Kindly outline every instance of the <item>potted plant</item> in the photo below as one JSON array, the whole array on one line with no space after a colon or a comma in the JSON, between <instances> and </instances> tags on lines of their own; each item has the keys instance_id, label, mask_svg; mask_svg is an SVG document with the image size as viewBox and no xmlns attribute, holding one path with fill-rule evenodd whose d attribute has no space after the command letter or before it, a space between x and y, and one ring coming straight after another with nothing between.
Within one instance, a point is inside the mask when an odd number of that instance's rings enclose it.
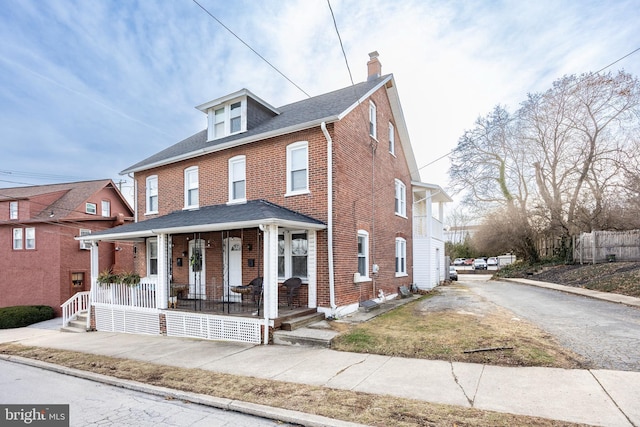
<instances>
[{"instance_id":1,"label":"potted plant","mask_svg":"<svg viewBox=\"0 0 640 427\"><path fill-rule=\"evenodd\" d=\"M110 270L105 270L101 272L100 272L97 278L97 283L101 286L108 286L113 283L119 283L120 279L118 275L114 273Z\"/></svg>"},{"instance_id":2,"label":"potted plant","mask_svg":"<svg viewBox=\"0 0 640 427\"><path fill-rule=\"evenodd\" d=\"M130 272L125 272L119 275L119 282L130 287L132 287L136 286L140 283L141 279L140 275L136 273Z\"/></svg>"}]
</instances>

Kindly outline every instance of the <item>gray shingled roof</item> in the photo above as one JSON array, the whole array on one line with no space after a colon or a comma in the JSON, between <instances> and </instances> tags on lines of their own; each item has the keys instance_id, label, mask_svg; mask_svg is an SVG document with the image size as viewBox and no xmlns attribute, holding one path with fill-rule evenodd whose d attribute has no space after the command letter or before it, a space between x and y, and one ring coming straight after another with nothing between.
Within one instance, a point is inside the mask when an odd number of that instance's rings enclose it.
<instances>
[{"instance_id":1,"label":"gray shingled roof","mask_svg":"<svg viewBox=\"0 0 640 427\"><path fill-rule=\"evenodd\" d=\"M195 151L220 145L224 145L236 140L254 137L259 140L259 134L266 134L296 126L301 126L307 123L313 123L322 119L337 117L351 107L366 94L390 76L386 75L376 79L351 86L321 95L286 105L277 108L280 114L245 132L213 141L207 143L207 129L201 131L123 170L121 174L143 169L148 166L174 158L186 155Z\"/></svg>"},{"instance_id":2,"label":"gray shingled roof","mask_svg":"<svg viewBox=\"0 0 640 427\"><path fill-rule=\"evenodd\" d=\"M151 230L169 232L173 229L181 229L200 226L211 226L212 229L229 224L237 225L243 223L253 226L260 221L273 220L313 225L317 228L324 228L324 222L261 199L248 201L241 204L224 204L201 207L195 210L183 210L175 211L166 215L134 223L127 224L98 232L92 233L91 237L103 237L107 238L111 235L122 237L128 234L132 235L143 232L147 232L152 236Z\"/></svg>"}]
</instances>

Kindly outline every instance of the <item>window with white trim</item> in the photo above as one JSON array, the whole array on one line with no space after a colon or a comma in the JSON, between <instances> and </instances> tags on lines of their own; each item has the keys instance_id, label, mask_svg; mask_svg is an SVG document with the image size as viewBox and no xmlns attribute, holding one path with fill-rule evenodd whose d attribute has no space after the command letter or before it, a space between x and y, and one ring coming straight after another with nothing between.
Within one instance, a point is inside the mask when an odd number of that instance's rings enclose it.
<instances>
[{"instance_id":1,"label":"window with white trim","mask_svg":"<svg viewBox=\"0 0 640 427\"><path fill-rule=\"evenodd\" d=\"M199 167L196 166L185 169L184 176L185 190L184 188L185 205L185 209L193 208L197 208L199 205L199 193L198 172L198 168Z\"/></svg>"},{"instance_id":2,"label":"window with white trim","mask_svg":"<svg viewBox=\"0 0 640 427\"><path fill-rule=\"evenodd\" d=\"M396 238L395 247L396 245L395 266L395 270L396 276L407 276L406 261L406 240L403 238Z\"/></svg>"},{"instance_id":3,"label":"window with white trim","mask_svg":"<svg viewBox=\"0 0 640 427\"><path fill-rule=\"evenodd\" d=\"M157 175L153 175L146 178L146 214L158 213L158 179Z\"/></svg>"},{"instance_id":4,"label":"window with white trim","mask_svg":"<svg viewBox=\"0 0 640 427\"><path fill-rule=\"evenodd\" d=\"M85 212L88 214L96 215L97 213L97 207L96 203L93 203L87 202L85 206Z\"/></svg>"},{"instance_id":5,"label":"window with white trim","mask_svg":"<svg viewBox=\"0 0 640 427\"><path fill-rule=\"evenodd\" d=\"M246 99L236 100L223 105L210 109L208 113L209 126L208 135L208 140L218 139L241 132L246 130Z\"/></svg>"},{"instance_id":6,"label":"window with white trim","mask_svg":"<svg viewBox=\"0 0 640 427\"><path fill-rule=\"evenodd\" d=\"M369 126L370 136L371 136L375 139L377 139L377 128L376 109L376 105L371 101L370 100L369 109Z\"/></svg>"},{"instance_id":7,"label":"window with white trim","mask_svg":"<svg viewBox=\"0 0 640 427\"><path fill-rule=\"evenodd\" d=\"M395 213L401 216L406 217L406 187L404 183L396 178L395 183Z\"/></svg>"},{"instance_id":8,"label":"window with white trim","mask_svg":"<svg viewBox=\"0 0 640 427\"><path fill-rule=\"evenodd\" d=\"M147 241L147 276L154 276L158 274L158 243L157 238L149 238Z\"/></svg>"},{"instance_id":9,"label":"window with white trim","mask_svg":"<svg viewBox=\"0 0 640 427\"><path fill-rule=\"evenodd\" d=\"M9 209L10 213L9 218L12 219L18 219L18 202L16 201L12 201L9 205Z\"/></svg>"},{"instance_id":10,"label":"window with white trim","mask_svg":"<svg viewBox=\"0 0 640 427\"><path fill-rule=\"evenodd\" d=\"M302 141L291 144L287 147L287 195L301 194L309 192L308 183L308 141Z\"/></svg>"},{"instance_id":11,"label":"window with white trim","mask_svg":"<svg viewBox=\"0 0 640 427\"><path fill-rule=\"evenodd\" d=\"M34 250L36 247L36 239L35 228L31 227L32 228L25 228L25 249L30 250Z\"/></svg>"},{"instance_id":12,"label":"window with white trim","mask_svg":"<svg viewBox=\"0 0 640 427\"><path fill-rule=\"evenodd\" d=\"M361 279L369 279L369 272L368 268L369 264L369 233L364 230L358 230L357 239L358 265L358 272L360 275Z\"/></svg>"},{"instance_id":13,"label":"window with white trim","mask_svg":"<svg viewBox=\"0 0 640 427\"><path fill-rule=\"evenodd\" d=\"M395 155L395 133L393 124L389 121L389 152L394 155Z\"/></svg>"},{"instance_id":14,"label":"window with white trim","mask_svg":"<svg viewBox=\"0 0 640 427\"><path fill-rule=\"evenodd\" d=\"M229 177L229 202L242 202L246 201L246 157L242 155L229 159L228 169Z\"/></svg>"},{"instance_id":15,"label":"window with white trim","mask_svg":"<svg viewBox=\"0 0 640 427\"><path fill-rule=\"evenodd\" d=\"M284 280L291 277L298 277L306 281L308 275L307 271L308 259L308 244L307 233L304 231L282 231L278 236L278 278Z\"/></svg>"},{"instance_id":16,"label":"window with white trim","mask_svg":"<svg viewBox=\"0 0 640 427\"><path fill-rule=\"evenodd\" d=\"M79 246L81 250L90 250L91 248L91 242L82 240L79 242ZM89 229L80 229L79 232L79 236L83 236L91 234L91 230Z\"/></svg>"},{"instance_id":17,"label":"window with white trim","mask_svg":"<svg viewBox=\"0 0 640 427\"><path fill-rule=\"evenodd\" d=\"M102 202L101 200L101 212L103 217L109 217L111 216L110 211L110 201L103 200Z\"/></svg>"},{"instance_id":18,"label":"window with white trim","mask_svg":"<svg viewBox=\"0 0 640 427\"><path fill-rule=\"evenodd\" d=\"M16 250L22 250L23 248L23 229L21 228L14 228L13 231L13 249Z\"/></svg>"}]
</instances>

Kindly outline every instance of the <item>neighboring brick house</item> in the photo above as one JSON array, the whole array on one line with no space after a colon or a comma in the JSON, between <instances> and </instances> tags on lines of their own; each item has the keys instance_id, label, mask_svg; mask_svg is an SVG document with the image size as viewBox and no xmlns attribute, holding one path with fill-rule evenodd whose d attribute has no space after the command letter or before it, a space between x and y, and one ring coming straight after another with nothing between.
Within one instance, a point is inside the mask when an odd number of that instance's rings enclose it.
<instances>
[{"instance_id":1,"label":"neighboring brick house","mask_svg":"<svg viewBox=\"0 0 640 427\"><path fill-rule=\"evenodd\" d=\"M76 293L90 289L90 253L88 245L75 239L79 235L103 230L132 221L133 211L110 179L59 184L8 188L0 188L0 239L4 255L0 256L0 307L20 305L50 305L60 315L60 305ZM105 243L100 254L99 265L100 269L113 269L133 270L132 250L116 250L115 245Z\"/></svg>"},{"instance_id":2,"label":"neighboring brick house","mask_svg":"<svg viewBox=\"0 0 640 427\"><path fill-rule=\"evenodd\" d=\"M144 329L150 333L268 341L268 328L278 328L280 318L293 307L322 312L328 317L340 317L357 310L362 302L397 295L399 287L414 285L413 264L433 265L434 260L413 260L413 195L420 195L420 211L431 216L431 202L451 201L438 186L422 184L408 135L393 75L382 75L377 53L372 53L366 82L276 108L245 89L196 107L208 116L208 128L124 170L122 174L133 174L136 187L135 209L137 222L87 237L87 243L104 239L134 242L136 267L153 302L137 308L148 308ZM123 325L130 324L126 310L115 309L112 298L96 295L96 328L127 331L126 326L112 328L114 317ZM219 318L192 315L185 312L240 314L244 311L259 318L239 320L243 324L211 333L200 325ZM242 286L261 276L264 284L260 295L244 295ZM290 277L301 277L303 284L290 295L282 285ZM249 329L251 337L227 337L227 329ZM431 222L421 235L427 236L432 228ZM420 287L431 288L440 280Z\"/></svg>"}]
</instances>

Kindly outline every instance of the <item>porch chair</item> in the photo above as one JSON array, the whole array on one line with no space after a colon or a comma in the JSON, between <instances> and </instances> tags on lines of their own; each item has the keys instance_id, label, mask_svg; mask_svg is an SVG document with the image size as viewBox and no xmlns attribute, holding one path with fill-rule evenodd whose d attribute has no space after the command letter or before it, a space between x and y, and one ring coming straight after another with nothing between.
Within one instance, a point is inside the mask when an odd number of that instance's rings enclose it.
<instances>
[{"instance_id":1,"label":"porch chair","mask_svg":"<svg viewBox=\"0 0 640 427\"><path fill-rule=\"evenodd\" d=\"M261 277L257 277L251 281L248 286L250 286L252 290L251 292L253 297L254 302L258 305L260 304L262 296L263 290L263 278Z\"/></svg>"},{"instance_id":2,"label":"porch chair","mask_svg":"<svg viewBox=\"0 0 640 427\"><path fill-rule=\"evenodd\" d=\"M296 294L302 283L301 279L297 277L293 277L286 280L283 284L287 289L287 300L288 306L291 306L292 304L294 294Z\"/></svg>"}]
</instances>

